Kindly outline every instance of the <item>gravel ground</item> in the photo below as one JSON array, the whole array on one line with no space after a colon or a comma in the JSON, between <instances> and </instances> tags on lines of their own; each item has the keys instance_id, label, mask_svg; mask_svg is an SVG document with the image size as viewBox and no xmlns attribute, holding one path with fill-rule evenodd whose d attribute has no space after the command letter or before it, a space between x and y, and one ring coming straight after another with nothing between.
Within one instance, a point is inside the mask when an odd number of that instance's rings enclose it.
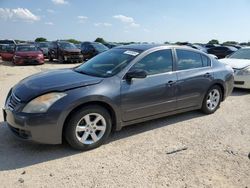
<instances>
[{"instance_id":1,"label":"gravel ground","mask_svg":"<svg viewBox=\"0 0 250 188\"><path fill-rule=\"evenodd\" d=\"M86 152L78 152L73 150L66 144L55 146L34 144L21 141L14 138L3 122L2 113L0 117L0 187L66 187L70 186L75 187L209 187L240 187L245 188L250 186L250 159L248 155L250 151L250 91L244 90L234 90L231 96L224 102L215 114L207 116L197 111L189 112L152 121L127 127L112 135L106 144L94 150ZM75 66L75 64L67 64L47 63L41 66L28 66L14 67L9 63L0 61L0 105L3 106L5 97L9 89L21 79L34 73L50 69Z\"/></svg>"}]
</instances>

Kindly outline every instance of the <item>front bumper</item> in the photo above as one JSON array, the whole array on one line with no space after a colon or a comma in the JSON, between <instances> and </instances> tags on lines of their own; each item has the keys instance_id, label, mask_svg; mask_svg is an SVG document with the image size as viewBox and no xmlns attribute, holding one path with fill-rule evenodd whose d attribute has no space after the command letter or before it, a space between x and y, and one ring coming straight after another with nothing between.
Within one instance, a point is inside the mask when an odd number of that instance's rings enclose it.
<instances>
[{"instance_id":1,"label":"front bumper","mask_svg":"<svg viewBox=\"0 0 250 188\"><path fill-rule=\"evenodd\" d=\"M65 55L64 57L64 61L73 62L82 62L83 60L83 55Z\"/></svg>"},{"instance_id":2,"label":"front bumper","mask_svg":"<svg viewBox=\"0 0 250 188\"><path fill-rule=\"evenodd\" d=\"M234 87L238 88L249 89L250 89L250 75L248 76L243 76L235 75L234 78Z\"/></svg>"},{"instance_id":3,"label":"front bumper","mask_svg":"<svg viewBox=\"0 0 250 188\"><path fill-rule=\"evenodd\" d=\"M62 140L61 131L59 131L60 128L54 120L54 115L56 115L57 114L53 114L53 118L51 117L47 114L29 114L20 112L16 112L12 111L9 109L3 109L4 121L6 121L12 133L16 136L24 140L29 140L40 143L47 144L60 144Z\"/></svg>"},{"instance_id":4,"label":"front bumper","mask_svg":"<svg viewBox=\"0 0 250 188\"><path fill-rule=\"evenodd\" d=\"M30 65L35 64L44 64L44 58L34 58L30 59L20 58L16 58L15 60L14 58L14 63L17 65L22 65L26 64Z\"/></svg>"}]
</instances>

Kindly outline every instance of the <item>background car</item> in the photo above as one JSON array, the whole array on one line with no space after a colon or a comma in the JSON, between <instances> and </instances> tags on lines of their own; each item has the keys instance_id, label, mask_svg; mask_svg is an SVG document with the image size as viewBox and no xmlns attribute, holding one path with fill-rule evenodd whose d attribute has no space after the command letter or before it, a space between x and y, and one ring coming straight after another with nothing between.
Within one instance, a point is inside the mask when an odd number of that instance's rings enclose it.
<instances>
[{"instance_id":1,"label":"background car","mask_svg":"<svg viewBox=\"0 0 250 188\"><path fill-rule=\"evenodd\" d=\"M84 60L86 60L90 59L98 54L99 54L108 50L109 48L102 44L97 42L84 42L82 43L81 44L81 52L83 55Z\"/></svg>"},{"instance_id":2,"label":"background car","mask_svg":"<svg viewBox=\"0 0 250 188\"><path fill-rule=\"evenodd\" d=\"M224 58L229 55L233 53L239 49L229 46L219 46L221 47L216 47L208 49L207 52L210 54L212 54L218 57L219 59Z\"/></svg>"},{"instance_id":3,"label":"background car","mask_svg":"<svg viewBox=\"0 0 250 188\"><path fill-rule=\"evenodd\" d=\"M53 41L50 46L49 48L48 57L49 55L49 60L52 61L57 58L60 63L67 62L82 62L83 60L83 55L81 54L81 50L77 48L74 44L66 41Z\"/></svg>"},{"instance_id":4,"label":"background car","mask_svg":"<svg viewBox=\"0 0 250 188\"><path fill-rule=\"evenodd\" d=\"M48 54L49 48L50 43L48 42L38 42L37 45L38 48L42 51L45 58L48 58Z\"/></svg>"},{"instance_id":5,"label":"background car","mask_svg":"<svg viewBox=\"0 0 250 188\"><path fill-rule=\"evenodd\" d=\"M7 44L9 45L1 45L0 55L1 55L3 61L12 61L13 59L14 54L15 50L15 45L11 44Z\"/></svg>"},{"instance_id":6,"label":"background car","mask_svg":"<svg viewBox=\"0 0 250 188\"><path fill-rule=\"evenodd\" d=\"M13 59L13 63L16 65L37 64L44 64L44 57L42 51L40 50L35 46L28 44L18 44L20 45L16 45L16 47Z\"/></svg>"},{"instance_id":7,"label":"background car","mask_svg":"<svg viewBox=\"0 0 250 188\"><path fill-rule=\"evenodd\" d=\"M242 48L237 51L226 58L225 59L221 59L220 61L231 66L234 70L234 79L235 79L234 83L234 87L239 88L241 88L250 89L250 47L246 48Z\"/></svg>"},{"instance_id":8,"label":"background car","mask_svg":"<svg viewBox=\"0 0 250 188\"><path fill-rule=\"evenodd\" d=\"M187 111L200 109L206 114L213 114L219 107L221 102L232 93L233 85L233 71L231 67L221 63L202 52L186 47L155 45L130 45L114 48L100 54L79 66L72 68L43 72L24 79L12 88L7 97L4 113L4 118L13 133L22 138L48 144L61 144L64 137L71 146L77 149L86 150L96 148L105 142L112 130L119 130L125 126L170 115ZM177 58L172 58L174 53Z\"/></svg>"},{"instance_id":9,"label":"background car","mask_svg":"<svg viewBox=\"0 0 250 188\"><path fill-rule=\"evenodd\" d=\"M9 44L13 45L17 45L16 44L15 40L9 39L3 39L5 40L0 40L0 44L8 44L9 46Z\"/></svg>"}]
</instances>

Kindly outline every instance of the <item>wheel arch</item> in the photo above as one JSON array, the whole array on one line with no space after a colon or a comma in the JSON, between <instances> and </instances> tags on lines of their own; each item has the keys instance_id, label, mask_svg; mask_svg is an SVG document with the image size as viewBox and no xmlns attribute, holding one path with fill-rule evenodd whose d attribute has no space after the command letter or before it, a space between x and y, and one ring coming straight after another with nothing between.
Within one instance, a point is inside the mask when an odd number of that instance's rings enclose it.
<instances>
[{"instance_id":1,"label":"wheel arch","mask_svg":"<svg viewBox=\"0 0 250 188\"><path fill-rule=\"evenodd\" d=\"M66 125L72 115L80 109L87 106L94 105L99 106L106 109L110 115L111 116L112 126L112 130L110 131L115 131L121 129L121 127L119 123L119 117L115 110L113 106L106 102L102 101L90 101L88 102L82 103L74 107L68 114L63 123L62 134L62 139L64 139L64 133Z\"/></svg>"},{"instance_id":2,"label":"wheel arch","mask_svg":"<svg viewBox=\"0 0 250 188\"><path fill-rule=\"evenodd\" d=\"M220 101L224 101L225 100L225 96L226 90L225 86L222 81L218 80L216 80L211 86L210 88L217 85L218 86L219 86L222 92L222 100Z\"/></svg>"}]
</instances>

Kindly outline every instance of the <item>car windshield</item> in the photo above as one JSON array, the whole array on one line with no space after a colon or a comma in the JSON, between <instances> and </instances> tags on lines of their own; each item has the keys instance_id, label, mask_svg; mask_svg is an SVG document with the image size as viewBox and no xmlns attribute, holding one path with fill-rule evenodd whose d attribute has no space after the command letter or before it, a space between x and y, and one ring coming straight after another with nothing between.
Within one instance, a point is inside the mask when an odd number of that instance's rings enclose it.
<instances>
[{"instance_id":1,"label":"car windshield","mask_svg":"<svg viewBox=\"0 0 250 188\"><path fill-rule=\"evenodd\" d=\"M7 52L14 52L14 50L15 46L13 45L6 45L2 46L2 51Z\"/></svg>"},{"instance_id":2,"label":"car windshield","mask_svg":"<svg viewBox=\"0 0 250 188\"><path fill-rule=\"evenodd\" d=\"M250 48L248 49L241 49L237 51L230 56L229 57L229 58L236 59L250 59Z\"/></svg>"},{"instance_id":3,"label":"car windshield","mask_svg":"<svg viewBox=\"0 0 250 188\"><path fill-rule=\"evenodd\" d=\"M93 47L99 52L103 52L108 50L110 48L108 48L102 44L96 43L92 43Z\"/></svg>"},{"instance_id":4,"label":"car windshield","mask_svg":"<svg viewBox=\"0 0 250 188\"><path fill-rule=\"evenodd\" d=\"M37 47L33 46L27 46L29 45L25 46L17 46L16 51L22 52L31 51L38 51Z\"/></svg>"},{"instance_id":5,"label":"car windshield","mask_svg":"<svg viewBox=\"0 0 250 188\"><path fill-rule=\"evenodd\" d=\"M125 68L134 58L140 54L140 51L135 50L119 49L112 49L98 55L83 64L76 68L75 69L76 72L93 76L102 77L110 77L115 75Z\"/></svg>"},{"instance_id":6,"label":"car windshield","mask_svg":"<svg viewBox=\"0 0 250 188\"><path fill-rule=\"evenodd\" d=\"M49 47L49 43L40 43L38 44L40 48L48 48Z\"/></svg>"},{"instance_id":7,"label":"car windshield","mask_svg":"<svg viewBox=\"0 0 250 188\"><path fill-rule=\"evenodd\" d=\"M66 42L62 43L59 43L59 46L63 49L76 49L77 48L74 44Z\"/></svg>"}]
</instances>

